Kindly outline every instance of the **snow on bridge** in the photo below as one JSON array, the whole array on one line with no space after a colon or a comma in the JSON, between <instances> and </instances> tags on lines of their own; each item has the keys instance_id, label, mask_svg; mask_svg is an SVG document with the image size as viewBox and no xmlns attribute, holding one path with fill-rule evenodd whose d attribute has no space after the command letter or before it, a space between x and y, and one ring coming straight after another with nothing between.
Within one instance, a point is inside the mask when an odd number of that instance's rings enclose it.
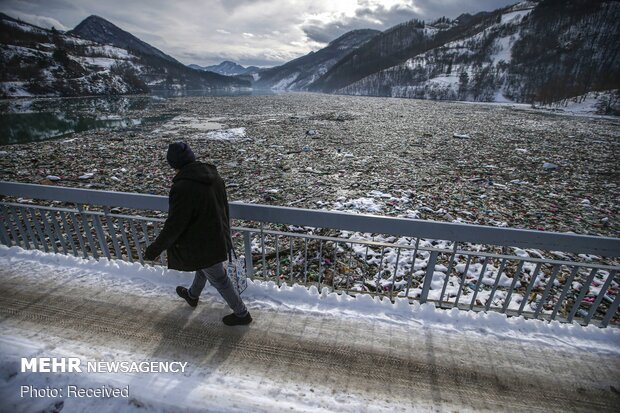
<instances>
[{"instance_id":1,"label":"snow on bridge","mask_svg":"<svg viewBox=\"0 0 620 413\"><path fill-rule=\"evenodd\" d=\"M432 303L410 305L406 299L396 299L395 303L366 295L352 297L300 286L287 287L258 281L251 282L243 297L256 321L249 326L228 328L219 321L228 310L215 291L207 289L197 309L190 308L174 294L174 285L189 283L191 274L120 261L86 259L0 245L0 411L216 411L220 412L335 411L354 412L433 411L614 411L620 400L620 329L526 319L492 312L482 313L435 309ZM85 361L176 361L189 363L186 373L20 373L20 357L43 357L78 357ZM65 388L70 385L86 388L127 388L130 396L113 398L41 397L20 397L20 386Z\"/></svg>"}]
</instances>

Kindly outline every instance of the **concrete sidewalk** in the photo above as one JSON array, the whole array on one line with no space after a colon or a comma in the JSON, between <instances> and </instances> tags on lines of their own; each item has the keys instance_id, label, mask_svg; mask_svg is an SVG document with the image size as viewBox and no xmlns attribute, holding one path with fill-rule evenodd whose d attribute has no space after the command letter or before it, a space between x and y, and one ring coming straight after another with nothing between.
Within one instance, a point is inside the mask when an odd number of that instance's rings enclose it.
<instances>
[{"instance_id":1,"label":"concrete sidewalk","mask_svg":"<svg viewBox=\"0 0 620 413\"><path fill-rule=\"evenodd\" d=\"M281 311L262 311L249 307L255 321L247 327L226 327L219 320L230 311L208 294L195 310L171 294L146 296L117 281L103 283L95 288L73 269L59 268L50 273L50 266L40 268L47 273L34 277L27 276L31 267L0 267L0 334L20 332L26 337L48 336L99 347L117 349L155 359L188 360L193 368L225 375L250 377L259 388L263 379L281 383L283 389L347 397L362 400L368 412L380 410L411 411L616 411L620 401L620 359L616 356L530 344L521 340L504 340L481 334L430 330L413 323L406 325L340 319L337 314L319 317ZM277 401L279 394L265 395Z\"/></svg>"}]
</instances>

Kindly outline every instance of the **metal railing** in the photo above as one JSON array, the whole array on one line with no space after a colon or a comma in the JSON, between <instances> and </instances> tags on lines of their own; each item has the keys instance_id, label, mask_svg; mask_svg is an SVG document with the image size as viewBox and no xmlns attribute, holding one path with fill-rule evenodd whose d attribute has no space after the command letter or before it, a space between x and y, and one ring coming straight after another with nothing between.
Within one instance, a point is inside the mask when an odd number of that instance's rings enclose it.
<instances>
[{"instance_id":1,"label":"metal railing","mask_svg":"<svg viewBox=\"0 0 620 413\"><path fill-rule=\"evenodd\" d=\"M351 294L368 293L391 299L406 297L411 301L434 302L438 307L480 311L496 311L533 318L606 326L620 323L620 282L619 275L620 239L449 223L259 205L230 203L234 239L238 251L244 251L247 276L276 282L299 283ZM5 197L0 204L0 242L6 245L93 258L119 259L144 263L143 250L161 231L168 205L167 197L139 194L0 182L0 194ZM158 262L165 264L165 253Z\"/></svg>"}]
</instances>

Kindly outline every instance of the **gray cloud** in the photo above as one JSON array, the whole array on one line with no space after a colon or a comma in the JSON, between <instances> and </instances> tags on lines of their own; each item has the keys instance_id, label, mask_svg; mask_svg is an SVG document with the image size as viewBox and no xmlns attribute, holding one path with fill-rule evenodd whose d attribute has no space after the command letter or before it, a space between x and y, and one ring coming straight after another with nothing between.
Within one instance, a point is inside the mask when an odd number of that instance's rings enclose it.
<instances>
[{"instance_id":1,"label":"gray cloud","mask_svg":"<svg viewBox=\"0 0 620 413\"><path fill-rule=\"evenodd\" d=\"M350 30L365 28L385 30L394 25L415 18L430 20L442 16L455 17L464 12L474 13L483 10L491 10L516 2L516 0L473 0L466 2L458 0L358 0L351 2L328 0L297 1L286 0L151 0L147 3L121 0L12 0L0 0L0 11L38 25L47 27L72 28L89 15L97 14L183 62L204 65L216 64L224 60L232 60L245 65L270 66L280 64L318 49Z\"/></svg>"},{"instance_id":2,"label":"gray cloud","mask_svg":"<svg viewBox=\"0 0 620 413\"><path fill-rule=\"evenodd\" d=\"M219 2L223 8L227 10L232 11L254 3L267 2L264 0L220 0Z\"/></svg>"},{"instance_id":3,"label":"gray cloud","mask_svg":"<svg viewBox=\"0 0 620 413\"><path fill-rule=\"evenodd\" d=\"M326 43L351 30L369 28L383 31L400 23L414 19L431 21L443 16L455 18L464 13L476 13L480 11L491 11L504 6L517 3L513 0L476 0L468 2L465 6L462 1L448 0L441 1L433 0L410 0L395 4L388 8L382 5L373 9L368 6L370 2L362 0L358 2L361 6L355 12L355 16L344 16L339 20L326 23L316 20L307 22L302 28L309 38L318 42Z\"/></svg>"},{"instance_id":4,"label":"gray cloud","mask_svg":"<svg viewBox=\"0 0 620 413\"><path fill-rule=\"evenodd\" d=\"M14 11L10 16L21 20L35 25L41 27L50 29L53 28L64 31L68 30L70 29L57 20L53 18L45 16L41 16L33 14L26 13L19 11Z\"/></svg>"},{"instance_id":5,"label":"gray cloud","mask_svg":"<svg viewBox=\"0 0 620 413\"><path fill-rule=\"evenodd\" d=\"M425 0L419 0L415 2L421 8L421 12L425 17L425 19L435 19L443 16L455 18L464 13L474 14L481 11L492 11L499 8L517 3L519 1L509 0L477 0L465 2L458 0L447 0L443 1Z\"/></svg>"},{"instance_id":6,"label":"gray cloud","mask_svg":"<svg viewBox=\"0 0 620 413\"><path fill-rule=\"evenodd\" d=\"M354 16L344 17L342 20L326 23L314 20L303 26L303 30L309 38L318 42L327 43L336 38L349 31L359 29L369 28L383 31L395 25L415 18L423 20L423 16L418 13L408 4L400 4L387 8L381 5L374 10L368 7L362 7L357 9Z\"/></svg>"}]
</instances>

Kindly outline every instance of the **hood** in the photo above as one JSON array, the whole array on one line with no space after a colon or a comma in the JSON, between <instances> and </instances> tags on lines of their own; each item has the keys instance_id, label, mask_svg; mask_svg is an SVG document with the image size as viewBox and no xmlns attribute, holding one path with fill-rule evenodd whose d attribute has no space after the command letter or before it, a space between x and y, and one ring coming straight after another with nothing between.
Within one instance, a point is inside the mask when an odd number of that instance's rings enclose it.
<instances>
[{"instance_id":1,"label":"hood","mask_svg":"<svg viewBox=\"0 0 620 413\"><path fill-rule=\"evenodd\" d=\"M179 172L175 176L172 181L175 182L182 180L189 180L209 185L213 183L218 175L216 167L213 165L195 161L183 166Z\"/></svg>"}]
</instances>

